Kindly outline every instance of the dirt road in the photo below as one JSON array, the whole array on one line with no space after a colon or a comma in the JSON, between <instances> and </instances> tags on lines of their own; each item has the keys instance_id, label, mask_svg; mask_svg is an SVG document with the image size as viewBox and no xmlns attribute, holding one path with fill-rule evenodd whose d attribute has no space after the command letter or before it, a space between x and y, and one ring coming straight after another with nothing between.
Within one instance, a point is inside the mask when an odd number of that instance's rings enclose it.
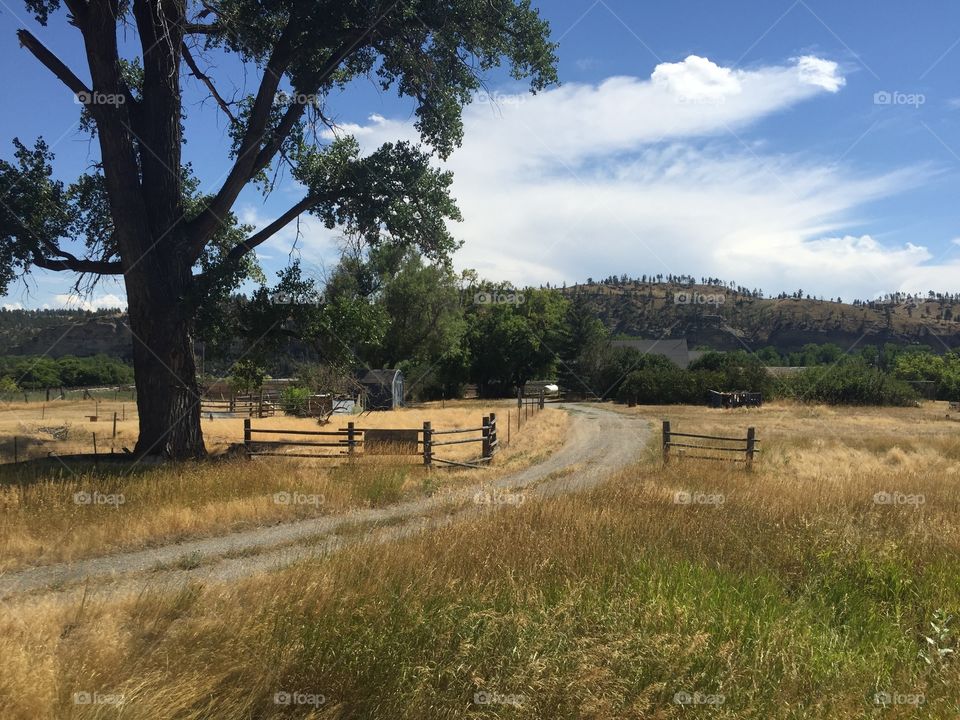
<instances>
[{"instance_id":1,"label":"dirt road","mask_svg":"<svg viewBox=\"0 0 960 720\"><path fill-rule=\"evenodd\" d=\"M587 489L638 458L649 438L649 422L592 405L570 404L563 406L572 414L568 436L562 448L543 462L496 481L378 509L366 509L335 516L312 519L112 555L21 570L0 575L0 600L51 598L51 594L68 601L81 594L96 595L138 591L145 587L174 586L189 581L225 581L281 567L303 558L330 553L344 546L364 542L386 542L477 513L495 510L499 505L476 502L477 494L520 493L530 497L545 497Z\"/></svg>"}]
</instances>

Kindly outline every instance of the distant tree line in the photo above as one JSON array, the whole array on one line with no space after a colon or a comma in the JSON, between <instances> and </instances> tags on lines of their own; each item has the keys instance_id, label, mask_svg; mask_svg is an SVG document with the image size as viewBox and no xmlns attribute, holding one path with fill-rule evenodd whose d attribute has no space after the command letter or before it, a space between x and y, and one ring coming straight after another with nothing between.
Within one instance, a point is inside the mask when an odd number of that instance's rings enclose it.
<instances>
[{"instance_id":1,"label":"distant tree line","mask_svg":"<svg viewBox=\"0 0 960 720\"><path fill-rule=\"evenodd\" d=\"M64 356L57 359L39 356L0 356L0 390L8 391L64 387L64 388L120 385L133 383L133 371L131 367L119 360L102 355L85 357Z\"/></svg>"}]
</instances>

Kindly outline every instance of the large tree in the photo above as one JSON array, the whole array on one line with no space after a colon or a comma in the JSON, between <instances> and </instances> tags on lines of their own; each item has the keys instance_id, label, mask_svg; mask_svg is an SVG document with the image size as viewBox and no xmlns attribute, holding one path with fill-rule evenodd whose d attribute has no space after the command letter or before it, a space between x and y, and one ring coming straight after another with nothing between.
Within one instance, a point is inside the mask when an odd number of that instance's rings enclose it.
<instances>
[{"instance_id":1,"label":"large tree","mask_svg":"<svg viewBox=\"0 0 960 720\"><path fill-rule=\"evenodd\" d=\"M141 434L134 452L181 458L203 456L192 333L197 310L237 285L251 251L306 211L372 245L389 242L414 246L429 258L440 258L455 247L445 221L459 217L449 193L451 178L430 160L433 154L445 159L462 140L461 110L482 86L482 75L505 61L516 79L528 78L534 91L555 81L555 47L549 40L548 26L525 0L62 0L26 0L26 5L42 26L52 19L70 23L83 37L87 71L70 69L51 48L26 29L17 32L21 45L82 101L83 126L95 136L100 154L93 171L68 187L53 179L53 155L40 139L33 148L17 142L15 161L0 164L0 286L32 268L124 278L132 332ZM422 144L389 143L365 156L351 137L330 140L331 100L353 79L365 76L411 100ZM192 126L182 96L182 83L187 76L202 84L227 119L232 147L229 170L213 193L203 196L186 187L192 173L181 161L186 127ZM269 191L281 163L306 190L304 197L259 231L245 235L230 212L242 190L251 182ZM260 79L255 94L231 101L208 66L228 65L232 56ZM118 35L140 41L136 57L124 57L118 41Z\"/></svg>"}]
</instances>

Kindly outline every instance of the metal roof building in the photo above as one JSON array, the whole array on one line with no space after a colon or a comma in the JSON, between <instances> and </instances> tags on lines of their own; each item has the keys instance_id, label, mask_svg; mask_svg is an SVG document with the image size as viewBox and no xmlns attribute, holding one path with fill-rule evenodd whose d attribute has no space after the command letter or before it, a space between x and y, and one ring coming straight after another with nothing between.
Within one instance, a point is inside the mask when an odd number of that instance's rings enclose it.
<instances>
[{"instance_id":1,"label":"metal roof building","mask_svg":"<svg viewBox=\"0 0 960 720\"><path fill-rule=\"evenodd\" d=\"M396 369L370 369L360 375L358 381L366 393L365 408L369 410L390 410L402 407L404 403L404 380L402 372Z\"/></svg>"}]
</instances>

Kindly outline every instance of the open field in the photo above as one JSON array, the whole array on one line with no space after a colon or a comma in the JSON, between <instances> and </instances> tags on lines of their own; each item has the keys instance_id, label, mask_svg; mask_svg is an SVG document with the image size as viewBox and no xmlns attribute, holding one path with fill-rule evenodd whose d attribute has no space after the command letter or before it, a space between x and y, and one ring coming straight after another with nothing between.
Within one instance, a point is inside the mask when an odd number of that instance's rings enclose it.
<instances>
[{"instance_id":1,"label":"open field","mask_svg":"<svg viewBox=\"0 0 960 720\"><path fill-rule=\"evenodd\" d=\"M723 718L956 718L960 712L960 665L955 657L960 599L960 496L956 491L959 425L945 419L942 405L900 410L773 406L757 411L714 411L683 407L622 409L645 418L671 418L677 430L708 433L756 425L764 453L754 473L719 463L681 461L662 468L654 441L645 460L587 493L540 497L384 547L370 544L228 585L211 583L162 592L145 590L120 599L12 604L0 622L0 708L4 717L247 718L301 717L440 718L674 718L696 713ZM99 693L100 704L75 704L75 692ZM682 491L695 501L675 502Z\"/></svg>"},{"instance_id":2,"label":"open field","mask_svg":"<svg viewBox=\"0 0 960 720\"><path fill-rule=\"evenodd\" d=\"M504 418L500 436L504 446L489 468L478 470L435 469L428 473L417 456L364 458L347 466L346 461L269 458L237 458L167 467L89 466L72 460L44 465L0 468L0 571L36 564L57 562L307 518L330 515L364 507L380 507L417 497L441 493L464 484L491 480L544 459L561 444L568 416L552 408L534 417L517 432L515 424L506 444L507 404L475 404L443 408L435 406L369 414L359 419L358 427L418 427L429 418L437 428L479 427L481 416L492 409ZM209 447L222 449L242 439L242 418L204 421ZM254 426L282 429L317 429L316 420L278 416L253 420ZM0 433L26 432L34 421L19 407L14 415L0 416ZM464 460L479 455L479 443L437 448L438 456ZM63 454L81 450L80 444L48 438L39 441ZM77 422L85 407L59 408L62 422ZM105 498L102 504L77 502L77 495ZM122 432L128 436L136 432L134 420L127 419ZM337 418L327 428L345 425L347 418Z\"/></svg>"}]
</instances>

